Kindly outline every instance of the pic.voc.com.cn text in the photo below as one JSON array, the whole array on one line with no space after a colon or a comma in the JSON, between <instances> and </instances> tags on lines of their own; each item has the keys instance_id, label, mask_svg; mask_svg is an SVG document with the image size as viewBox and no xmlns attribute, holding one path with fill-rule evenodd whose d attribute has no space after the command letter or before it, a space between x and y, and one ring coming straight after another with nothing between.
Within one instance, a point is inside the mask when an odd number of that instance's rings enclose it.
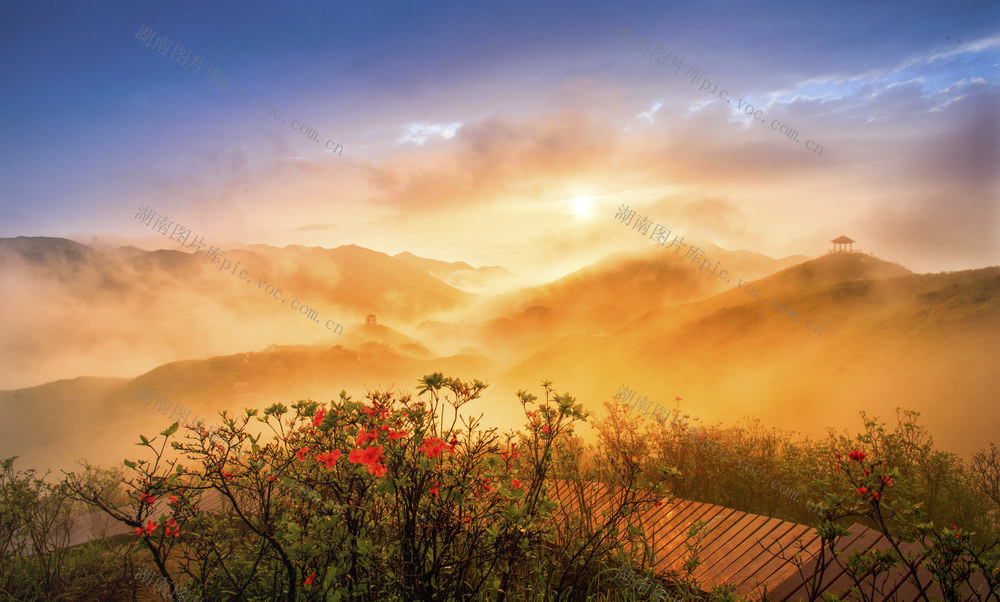
<instances>
[{"instance_id":1,"label":"pic.voc.com.cn text","mask_svg":"<svg viewBox=\"0 0 1000 602\"><path fill-rule=\"evenodd\" d=\"M731 279L726 279L727 269L718 270L721 261L716 261L713 268L712 260L705 257L705 251L698 246L684 242L684 237L675 234L668 244L672 231L656 223L652 233L649 238L657 242L661 246L667 244L667 250L675 247L675 257L684 245L690 246L682 259L690 258L691 264L702 262L699 271L706 271L711 268L711 274L715 275L717 269L719 279L731 284ZM653 222L642 215L637 216L635 210L631 210L628 205L621 204L614 217L620 222L645 236ZM799 323L798 312L775 299L771 299L771 308L786 316L794 322ZM739 277L737 288L743 290L764 304L766 298L757 296L762 291L754 286L750 286ZM820 324L807 320L805 327L820 336L823 328Z\"/></svg>"},{"instance_id":2,"label":"pic.voc.com.cn text","mask_svg":"<svg viewBox=\"0 0 1000 602\"><path fill-rule=\"evenodd\" d=\"M616 36L617 39L633 43L644 57L650 51L649 58L665 68L675 68L675 75L679 76L682 69L687 66L684 61L684 57L674 54L671 62L667 64L673 52L659 44L650 52L652 43L645 38L639 39L629 28L622 26ZM700 83L699 91L707 91L711 88L710 94L732 105L731 99L726 89L719 90L720 83L717 79L714 83L705 77L706 73L696 66L689 66L683 78L690 80L693 85ZM798 139L799 132L774 118L770 123L770 128L776 132L797 144L802 142ZM736 110L763 123L768 123L767 119L763 117L763 110L755 107L739 97ZM822 156L823 146L810 139L805 142L805 149Z\"/></svg>"},{"instance_id":3,"label":"pic.voc.com.cn text","mask_svg":"<svg viewBox=\"0 0 1000 602\"><path fill-rule=\"evenodd\" d=\"M197 247L192 255L197 255L204 243L204 238L195 236L193 241L185 247L183 246L193 232L179 224L174 224L169 218L162 216L157 217L156 212L142 204L135 219L152 227L166 237L170 231L169 238L176 241L184 248ZM210 245L205 257L211 264L220 263L219 270L224 271L251 285L252 279L247 277L248 270L244 269L236 272L240 265L238 260L234 266L229 259L222 258L226 252L216 245ZM318 311L306 305L295 299L289 304L292 310L316 323L321 323ZM284 304L283 291L277 288L272 284L258 277L256 288ZM339 337L343 331L343 326L333 320L327 320L325 324L326 329L334 331Z\"/></svg>"}]
</instances>

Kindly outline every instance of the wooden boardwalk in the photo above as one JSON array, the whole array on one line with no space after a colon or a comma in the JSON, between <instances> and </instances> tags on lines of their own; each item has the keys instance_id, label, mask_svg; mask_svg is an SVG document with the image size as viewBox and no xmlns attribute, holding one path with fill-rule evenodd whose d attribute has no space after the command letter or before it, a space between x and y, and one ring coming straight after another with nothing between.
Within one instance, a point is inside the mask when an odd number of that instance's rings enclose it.
<instances>
[{"instance_id":1,"label":"wooden boardwalk","mask_svg":"<svg viewBox=\"0 0 1000 602\"><path fill-rule=\"evenodd\" d=\"M814 527L743 512L711 504L674 499L641 514L640 522L653 549L654 573L662 577L681 572L686 550L684 546L688 529L699 521L707 522L707 535L702 539L701 564L693 573L706 591L714 586L734 585L737 593L759 600L796 602L809 600L805 586L817 572L817 557L821 543ZM891 548L889 542L881 533L855 523L849 528L850 534L837 542L838 558L828 562L823 576L821 592L837 593L843 600L859 600L849 595L853 582L843 569L848 557L853 551ZM921 599L919 593L909 576L909 569L897 568L879 578L873 591L871 577L861 582L867 592L876 591L875 599L909 601ZM592 483L584 492L586 503L595 518L611 507L614 497L610 488ZM982 575L976 572L963 586L963 600L1000 600L1000 592L990 592ZM566 511L574 512L579 502L572 487L557 487L551 493L563 503ZM921 546L913 543L900 546L904 553L920 554ZM937 584L926 588L927 596L941 599L942 593ZM932 582L930 573L920 568L918 575L920 582L926 585Z\"/></svg>"}]
</instances>

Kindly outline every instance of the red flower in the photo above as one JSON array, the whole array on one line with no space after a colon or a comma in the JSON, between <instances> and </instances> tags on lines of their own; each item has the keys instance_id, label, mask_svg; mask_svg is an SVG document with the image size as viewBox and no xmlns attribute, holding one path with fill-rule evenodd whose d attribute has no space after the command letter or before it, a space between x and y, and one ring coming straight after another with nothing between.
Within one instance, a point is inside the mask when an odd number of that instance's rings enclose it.
<instances>
[{"instance_id":1,"label":"red flower","mask_svg":"<svg viewBox=\"0 0 1000 602\"><path fill-rule=\"evenodd\" d=\"M865 453L858 450L854 450L847 455L851 460L861 463L866 456Z\"/></svg>"},{"instance_id":2,"label":"red flower","mask_svg":"<svg viewBox=\"0 0 1000 602\"><path fill-rule=\"evenodd\" d=\"M382 446L371 446L366 448L362 462L366 464L372 464L381 460L384 456L384 451Z\"/></svg>"},{"instance_id":3,"label":"red flower","mask_svg":"<svg viewBox=\"0 0 1000 602\"><path fill-rule=\"evenodd\" d=\"M881 477L881 481L883 482L886 487L894 485L891 477Z\"/></svg>"},{"instance_id":4,"label":"red flower","mask_svg":"<svg viewBox=\"0 0 1000 602\"><path fill-rule=\"evenodd\" d=\"M315 414L312 421L312 424L314 427L318 426L322 423L326 410L321 407Z\"/></svg>"},{"instance_id":5,"label":"red flower","mask_svg":"<svg viewBox=\"0 0 1000 602\"><path fill-rule=\"evenodd\" d=\"M135 527L136 533L137 536L141 536L143 534L143 530L142 527Z\"/></svg>"},{"instance_id":6,"label":"red flower","mask_svg":"<svg viewBox=\"0 0 1000 602\"><path fill-rule=\"evenodd\" d=\"M315 571L312 571L310 576L305 580L304 585L310 585L313 583L315 576Z\"/></svg>"},{"instance_id":7,"label":"red flower","mask_svg":"<svg viewBox=\"0 0 1000 602\"><path fill-rule=\"evenodd\" d=\"M546 426L542 429L544 433L549 433L551 432L551 428L548 426Z\"/></svg>"},{"instance_id":8,"label":"red flower","mask_svg":"<svg viewBox=\"0 0 1000 602\"><path fill-rule=\"evenodd\" d=\"M436 498L439 498L439 488L438 490L439 482L435 481L434 485L430 490L429 492L435 495Z\"/></svg>"},{"instance_id":9,"label":"red flower","mask_svg":"<svg viewBox=\"0 0 1000 602\"><path fill-rule=\"evenodd\" d=\"M179 528L175 520L171 519L166 525L165 530L165 535L170 536L173 530L173 537L177 537L179 534Z\"/></svg>"},{"instance_id":10,"label":"red flower","mask_svg":"<svg viewBox=\"0 0 1000 602\"><path fill-rule=\"evenodd\" d=\"M305 456L309 449L306 445L296 452L295 453L295 454L298 458L300 461L304 461Z\"/></svg>"},{"instance_id":11,"label":"red flower","mask_svg":"<svg viewBox=\"0 0 1000 602\"><path fill-rule=\"evenodd\" d=\"M430 437L432 438L425 439L419 450L424 452L428 458L434 458L441 454L445 450L449 449L447 444L439 438L435 437Z\"/></svg>"},{"instance_id":12,"label":"red flower","mask_svg":"<svg viewBox=\"0 0 1000 602\"><path fill-rule=\"evenodd\" d=\"M349 455L349 462L356 464L362 464L366 465L370 474L377 476L382 476L386 473L386 469L380 463L384 455L384 451L382 446L371 446L363 450L358 448L351 451Z\"/></svg>"},{"instance_id":13,"label":"red flower","mask_svg":"<svg viewBox=\"0 0 1000 602\"><path fill-rule=\"evenodd\" d=\"M145 530L146 533L150 535L156 530L157 526L153 524L151 520L148 520L147 526Z\"/></svg>"},{"instance_id":14,"label":"red flower","mask_svg":"<svg viewBox=\"0 0 1000 602\"><path fill-rule=\"evenodd\" d=\"M867 488L862 486L856 490L858 493L863 495L864 494L867 492Z\"/></svg>"},{"instance_id":15,"label":"red flower","mask_svg":"<svg viewBox=\"0 0 1000 602\"><path fill-rule=\"evenodd\" d=\"M178 498L172 495L169 496L171 503L175 504L178 502Z\"/></svg>"},{"instance_id":16,"label":"red flower","mask_svg":"<svg viewBox=\"0 0 1000 602\"><path fill-rule=\"evenodd\" d=\"M389 431L389 440L391 441L408 436L408 431L404 430Z\"/></svg>"},{"instance_id":17,"label":"red flower","mask_svg":"<svg viewBox=\"0 0 1000 602\"><path fill-rule=\"evenodd\" d=\"M521 486L521 484L519 480L515 478L513 478L512 481L512 486L515 488L520 488Z\"/></svg>"},{"instance_id":18,"label":"red flower","mask_svg":"<svg viewBox=\"0 0 1000 602\"><path fill-rule=\"evenodd\" d=\"M338 449L331 452L324 454L318 454L316 458L318 462L322 463L327 469L332 469L335 464L338 460L342 452Z\"/></svg>"},{"instance_id":19,"label":"red flower","mask_svg":"<svg viewBox=\"0 0 1000 602\"><path fill-rule=\"evenodd\" d=\"M375 431L369 432L363 429L358 431L358 436L356 442L356 447L361 447L365 445L368 441L377 441L378 436Z\"/></svg>"},{"instance_id":20,"label":"red flower","mask_svg":"<svg viewBox=\"0 0 1000 602\"><path fill-rule=\"evenodd\" d=\"M141 502L144 502L148 504L153 504L155 500L155 496L154 496L143 494L140 499Z\"/></svg>"}]
</instances>

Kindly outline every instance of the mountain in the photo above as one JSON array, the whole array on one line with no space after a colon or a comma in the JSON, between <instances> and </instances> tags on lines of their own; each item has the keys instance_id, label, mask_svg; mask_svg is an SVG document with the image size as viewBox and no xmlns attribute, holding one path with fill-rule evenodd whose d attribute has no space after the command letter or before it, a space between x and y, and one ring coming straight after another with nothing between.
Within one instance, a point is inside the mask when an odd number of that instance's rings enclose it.
<instances>
[{"instance_id":1,"label":"mountain","mask_svg":"<svg viewBox=\"0 0 1000 602\"><path fill-rule=\"evenodd\" d=\"M464 262L447 262L420 257L408 252L403 252L393 256L393 258L406 263L460 290L480 294L496 294L526 285L527 279L498 266L486 266L479 268L475 268Z\"/></svg>"},{"instance_id":2,"label":"mountain","mask_svg":"<svg viewBox=\"0 0 1000 602\"><path fill-rule=\"evenodd\" d=\"M581 333L563 337L524 359L496 381L500 387L552 378L561 390L586 392L588 404L597 409L624 385L664 407L679 407L710 422L729 422L747 415L814 435L857 419L857 408L889 418L896 407L920 411L936 429L938 441L947 448L966 453L994 437L1000 422L1000 410L995 403L1000 374L996 370L996 349L1000 348L1000 267L943 274L912 274L900 266L857 253L823 256L754 281L756 297L737 287L707 299L653 310L607 334Z\"/></svg>"},{"instance_id":3,"label":"mountain","mask_svg":"<svg viewBox=\"0 0 1000 602\"><path fill-rule=\"evenodd\" d=\"M459 341L453 344L489 349L491 354L508 359L521 358L547 345L553 340L574 333L608 334L631 320L659 308L672 307L713 296L731 287L708 269L703 270L689 260L655 247L638 253L617 253L550 283L500 295L485 303L487 314L495 317L470 324L423 323L420 331L425 338ZM804 261L803 255L778 260L745 251L729 251L711 246L712 267L720 274L726 269L751 277L762 276Z\"/></svg>"},{"instance_id":4,"label":"mountain","mask_svg":"<svg viewBox=\"0 0 1000 602\"><path fill-rule=\"evenodd\" d=\"M230 249L215 264L205 259L205 251L160 250L148 252L130 246L101 251L66 239L21 237L0 240L0 282L8 292L0 299L0 315L31 317L12 320L0 333L0 365L7 367L0 376L0 387L17 387L55 380L70 375L127 376L169 361L232 353L272 344L339 342L371 312L383 322L397 325L460 312L477 298L383 253L351 245L331 249L291 246L280 249L261 245Z\"/></svg>"},{"instance_id":5,"label":"mountain","mask_svg":"<svg viewBox=\"0 0 1000 602\"><path fill-rule=\"evenodd\" d=\"M708 250L717 273L659 249L611 256L553 282L487 298L464 293L429 275L441 265L415 256L393 257L351 245L335 249L252 246L234 249L226 256L283 287L284 299L313 299L323 321L334 314L321 301L337 302L358 317L335 336L251 284L186 253L122 248L100 251L62 239L0 239L0 276L5 282L4 316L27 316L6 321L2 358L7 382L52 373L101 375L0 392L0 457L19 452L38 466L64 466L83 455L109 462L134 452L135 435L156 433L171 422L134 398L144 386L207 418L220 409L238 410L303 398L332 399L344 388L357 397L365 390L393 386L410 392L416 379L433 371L490 383L482 399L468 406L494 427L516 427L524 419L514 394L521 388L539 394L538 382L549 379L596 411L624 385L654 406L677 407L707 421L730 423L747 415L814 435L856 423L857 407L889 419L896 406L923 412L941 446L966 454L996 435L998 425L996 351L1000 342L1000 268L917 275L897 264L862 254L832 254L813 259L790 257L777 260L745 251ZM375 323L360 323L370 313Z\"/></svg>"},{"instance_id":6,"label":"mountain","mask_svg":"<svg viewBox=\"0 0 1000 602\"><path fill-rule=\"evenodd\" d=\"M356 399L363 399L365 391L390 387L410 391L418 378L436 371L469 379L496 372L496 368L487 358L465 355L437 358L427 357L426 349L384 326L358 326L358 330L367 331L373 340L354 346L271 346L263 351L168 363L130 379L76 378L23 389L0 392L0 458L19 454L22 465L70 470L79 458L108 466L141 453L134 445L140 433L151 437L173 423L202 417L209 428L220 425L219 410L242 415L244 408L262 409L278 401L288 406L302 398L327 402L346 389ZM163 399L162 412L154 408L155 400ZM155 393L148 400L141 394L147 390ZM187 411L185 417L173 415L175 410Z\"/></svg>"}]
</instances>

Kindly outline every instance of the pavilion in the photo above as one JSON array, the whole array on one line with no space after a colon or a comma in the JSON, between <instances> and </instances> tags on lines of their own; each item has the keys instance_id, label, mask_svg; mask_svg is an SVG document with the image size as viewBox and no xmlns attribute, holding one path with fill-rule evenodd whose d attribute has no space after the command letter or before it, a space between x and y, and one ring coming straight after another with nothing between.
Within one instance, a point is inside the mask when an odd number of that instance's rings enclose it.
<instances>
[{"instance_id":1,"label":"pavilion","mask_svg":"<svg viewBox=\"0 0 1000 602\"><path fill-rule=\"evenodd\" d=\"M853 253L853 244L855 241L843 235L839 237L830 241L830 242L834 244L834 247L831 252L841 253L839 252Z\"/></svg>"}]
</instances>

